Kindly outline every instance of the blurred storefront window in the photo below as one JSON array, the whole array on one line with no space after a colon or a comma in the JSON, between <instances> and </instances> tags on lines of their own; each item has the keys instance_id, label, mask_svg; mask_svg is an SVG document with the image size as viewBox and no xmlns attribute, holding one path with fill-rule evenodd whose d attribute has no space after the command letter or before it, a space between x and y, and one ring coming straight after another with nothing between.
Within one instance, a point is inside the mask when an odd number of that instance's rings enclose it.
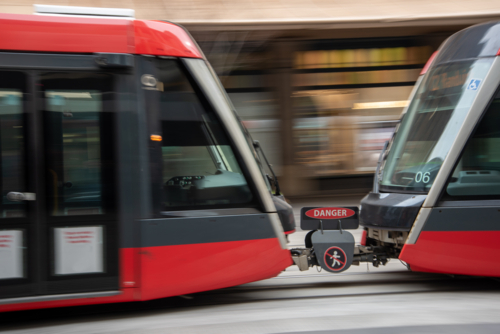
<instances>
[{"instance_id":1,"label":"blurred storefront window","mask_svg":"<svg viewBox=\"0 0 500 334\"><path fill-rule=\"evenodd\" d=\"M296 149L295 162L305 167L310 176L322 177L348 175L356 175L374 172L380 152L385 142L390 139L403 109L408 104L407 100L423 66L433 51L431 47L424 45L408 45L411 41L402 42L405 46L397 45L398 41L378 41L378 45L395 44L391 47L368 48L356 47L348 48L347 43L324 42L319 45L312 42L303 45L304 50L295 52L294 56L292 85L294 91L292 98L294 117L293 135Z\"/></svg>"},{"instance_id":2,"label":"blurred storefront window","mask_svg":"<svg viewBox=\"0 0 500 334\"><path fill-rule=\"evenodd\" d=\"M331 40L310 40L294 41L294 46L285 63L289 64L291 73L290 80L286 81L292 91L289 102L281 101L274 75L286 68L276 63L276 48L271 40L243 40L243 36L224 36L201 46L218 75L244 124L254 138L259 141L278 174L282 174L283 159L285 146L292 151L293 164L303 166L303 173L309 177L323 177L370 174L374 172L380 151L386 141L390 139L403 109L407 105L409 96L422 68L434 50L426 44L425 38L398 38ZM283 124L292 124L292 139L281 132ZM286 117L292 117L291 123L284 122Z\"/></svg>"}]
</instances>

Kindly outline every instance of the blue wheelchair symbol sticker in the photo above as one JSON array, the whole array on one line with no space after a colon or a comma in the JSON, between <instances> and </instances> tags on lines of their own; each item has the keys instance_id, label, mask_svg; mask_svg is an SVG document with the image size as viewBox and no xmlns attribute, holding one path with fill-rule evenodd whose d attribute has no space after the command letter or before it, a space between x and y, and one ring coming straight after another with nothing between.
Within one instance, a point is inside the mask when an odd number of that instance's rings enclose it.
<instances>
[{"instance_id":1,"label":"blue wheelchair symbol sticker","mask_svg":"<svg viewBox=\"0 0 500 334\"><path fill-rule=\"evenodd\" d=\"M467 87L467 90L476 90L478 89L481 82L481 80L479 79L471 79Z\"/></svg>"}]
</instances>

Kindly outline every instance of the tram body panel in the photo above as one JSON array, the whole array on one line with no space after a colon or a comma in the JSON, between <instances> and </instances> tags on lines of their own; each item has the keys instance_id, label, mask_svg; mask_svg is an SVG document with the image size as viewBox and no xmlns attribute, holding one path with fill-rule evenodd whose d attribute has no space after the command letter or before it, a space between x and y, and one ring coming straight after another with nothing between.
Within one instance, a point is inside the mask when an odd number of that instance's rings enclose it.
<instances>
[{"instance_id":1,"label":"tram body panel","mask_svg":"<svg viewBox=\"0 0 500 334\"><path fill-rule=\"evenodd\" d=\"M141 249L141 277L140 300L146 300L173 296L229 287L269 278L276 276L285 268L292 264L290 253L280 248L279 243L275 238L266 239L197 244L157 247L146 247ZM269 252L274 255L268 257Z\"/></svg>"},{"instance_id":2,"label":"tram body panel","mask_svg":"<svg viewBox=\"0 0 500 334\"><path fill-rule=\"evenodd\" d=\"M500 276L500 267L495 265L500 255L500 246L498 242L500 235L500 206L494 207L488 206L484 207L461 207L455 208L445 207L433 208L415 244L405 244L399 258L409 264L412 270L451 274L487 276Z\"/></svg>"},{"instance_id":3,"label":"tram body panel","mask_svg":"<svg viewBox=\"0 0 500 334\"><path fill-rule=\"evenodd\" d=\"M0 14L0 25L2 32L1 50L25 50L34 51L86 53L100 52L133 53L135 47L129 36L131 21L122 19L106 20L95 18L74 18L11 14ZM71 24L70 30L67 25Z\"/></svg>"},{"instance_id":4,"label":"tram body panel","mask_svg":"<svg viewBox=\"0 0 500 334\"><path fill-rule=\"evenodd\" d=\"M134 54L161 55L177 57L203 58L201 53L196 44L185 30L180 26L167 22L159 21L133 20L134 31L133 36L135 47Z\"/></svg>"},{"instance_id":5,"label":"tram body panel","mask_svg":"<svg viewBox=\"0 0 500 334\"><path fill-rule=\"evenodd\" d=\"M0 14L0 26L2 30L2 38L0 49L5 50L61 52L78 53L122 53L197 58L203 58L195 43L184 29L172 23L156 21L93 18L89 17L70 17L23 15L19 14Z\"/></svg>"},{"instance_id":6,"label":"tram body panel","mask_svg":"<svg viewBox=\"0 0 500 334\"><path fill-rule=\"evenodd\" d=\"M43 298L49 296L40 296L39 301L33 301L37 298L30 298L30 300L23 300L19 298L15 298L15 300L4 299L0 301L6 304L0 304L0 312L11 312L29 310L48 308L53 308L90 305L116 303L138 301L137 289L133 288L129 288L116 291L108 296L103 296L97 293L95 294L87 294L87 296L73 294L69 294L61 296L50 296L50 298Z\"/></svg>"},{"instance_id":7,"label":"tram body panel","mask_svg":"<svg viewBox=\"0 0 500 334\"><path fill-rule=\"evenodd\" d=\"M194 218L177 218L144 220L140 222L141 228L140 269L141 275L141 300L184 294L236 285L270 277L279 273L281 269L292 264L289 251L281 247L271 223L271 214L255 214L242 216L214 216Z\"/></svg>"}]
</instances>

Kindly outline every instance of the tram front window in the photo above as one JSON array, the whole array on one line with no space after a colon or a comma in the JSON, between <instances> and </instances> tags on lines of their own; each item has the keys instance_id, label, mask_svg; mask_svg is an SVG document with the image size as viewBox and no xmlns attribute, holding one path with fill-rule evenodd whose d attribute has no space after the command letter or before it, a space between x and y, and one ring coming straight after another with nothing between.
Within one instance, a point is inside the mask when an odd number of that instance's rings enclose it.
<instances>
[{"instance_id":1,"label":"tram front window","mask_svg":"<svg viewBox=\"0 0 500 334\"><path fill-rule=\"evenodd\" d=\"M195 90L177 61L160 59L147 59L145 64L151 66L148 70L155 74L156 86L154 90L147 90L148 97L147 102L149 111L158 115L161 121L159 131L161 135L161 154L162 204L163 210L186 209L190 207L230 207L236 205L247 204L253 201L252 193L244 176L229 140L215 113L211 108Z\"/></svg>"},{"instance_id":2,"label":"tram front window","mask_svg":"<svg viewBox=\"0 0 500 334\"><path fill-rule=\"evenodd\" d=\"M383 171L383 175L380 185L380 190L393 191L428 192L466 116L482 82L493 62L493 58L484 58L471 61L463 61L439 65L427 73L412 101L390 148Z\"/></svg>"}]
</instances>

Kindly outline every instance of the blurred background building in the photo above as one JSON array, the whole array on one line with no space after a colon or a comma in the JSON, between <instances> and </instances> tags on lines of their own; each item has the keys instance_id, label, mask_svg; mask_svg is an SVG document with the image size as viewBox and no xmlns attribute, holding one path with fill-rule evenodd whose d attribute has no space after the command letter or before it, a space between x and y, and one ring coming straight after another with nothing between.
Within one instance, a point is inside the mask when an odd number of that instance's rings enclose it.
<instances>
[{"instance_id":1,"label":"blurred background building","mask_svg":"<svg viewBox=\"0 0 500 334\"><path fill-rule=\"evenodd\" d=\"M319 195L337 193L360 193L369 191L379 153L385 141L390 138L419 73L429 57L449 35L470 25L500 18L500 2L493 0L466 1L462 0L352 0L348 1L328 0L301 1L263 0L244 1L236 0L66 0L39 1L27 0L0 0L0 13L33 14L33 4L126 8L135 9L137 19L154 19L171 21L184 25L197 41L219 76L240 116L254 138L260 141L281 180L281 186L287 196Z\"/></svg>"}]
</instances>

